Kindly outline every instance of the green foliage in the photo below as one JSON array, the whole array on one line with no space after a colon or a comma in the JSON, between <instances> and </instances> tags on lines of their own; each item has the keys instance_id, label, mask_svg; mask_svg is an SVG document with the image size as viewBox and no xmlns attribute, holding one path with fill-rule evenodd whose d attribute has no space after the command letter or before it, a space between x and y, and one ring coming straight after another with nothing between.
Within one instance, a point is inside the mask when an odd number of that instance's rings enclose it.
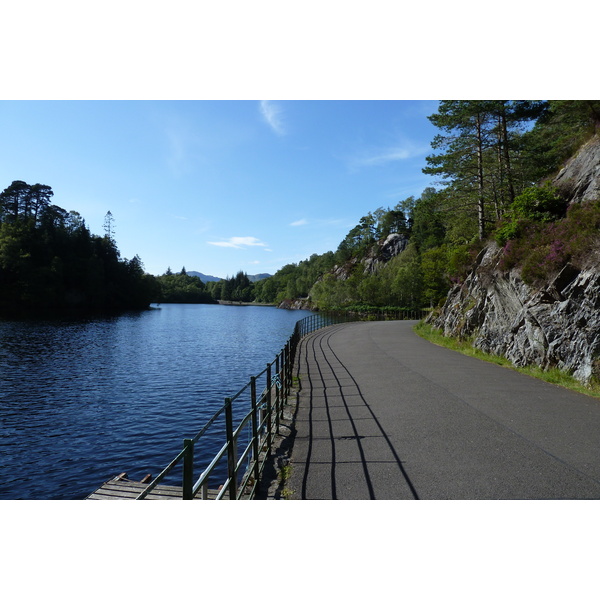
<instances>
[{"instance_id":1,"label":"green foliage","mask_svg":"<svg viewBox=\"0 0 600 600\"><path fill-rule=\"evenodd\" d=\"M549 184L547 184L542 187L533 186L526 189L518 196L515 199L510 208L510 213L518 219L526 219L543 222L551 221L563 216L566 210L566 204L560 197L556 189Z\"/></svg>"},{"instance_id":2,"label":"green foliage","mask_svg":"<svg viewBox=\"0 0 600 600\"><path fill-rule=\"evenodd\" d=\"M532 222L550 222L564 216L566 209L566 204L560 197L556 189L549 184L540 187L534 186L526 189L514 200L507 213L507 218L498 225L495 234L495 238L499 245L504 246L508 240L518 238Z\"/></svg>"},{"instance_id":3,"label":"green foliage","mask_svg":"<svg viewBox=\"0 0 600 600\"><path fill-rule=\"evenodd\" d=\"M449 289L448 264L448 249L445 245L438 247L429 249L422 254L421 259L421 266L423 286L423 299L424 303L432 306L438 303L441 299L445 297Z\"/></svg>"},{"instance_id":4,"label":"green foliage","mask_svg":"<svg viewBox=\"0 0 600 600\"><path fill-rule=\"evenodd\" d=\"M257 281L255 285L255 301L265 303L279 303L286 299L305 298L309 295L310 289L316 281L336 265L337 255L330 251L321 255L313 254L309 259L286 265L276 272L272 277Z\"/></svg>"},{"instance_id":5,"label":"green foliage","mask_svg":"<svg viewBox=\"0 0 600 600\"><path fill-rule=\"evenodd\" d=\"M181 272L177 274L172 274L170 267L166 273L155 278L160 286L159 292L154 299L155 302L172 303L214 303L215 301L200 278L187 274L184 267Z\"/></svg>"},{"instance_id":6,"label":"green foliage","mask_svg":"<svg viewBox=\"0 0 600 600\"><path fill-rule=\"evenodd\" d=\"M215 301L220 300L231 302L254 302L265 303L257 290L263 291L268 288L270 284L266 283L270 278L265 279L254 282L251 281L245 272L240 271L233 277L228 278L215 282L207 282L206 287L207 294Z\"/></svg>"},{"instance_id":7,"label":"green foliage","mask_svg":"<svg viewBox=\"0 0 600 600\"><path fill-rule=\"evenodd\" d=\"M499 223L494 235L497 242L500 246L504 247L508 240L514 239L519 236L526 224L525 220L510 220L508 221L504 220Z\"/></svg>"}]
</instances>

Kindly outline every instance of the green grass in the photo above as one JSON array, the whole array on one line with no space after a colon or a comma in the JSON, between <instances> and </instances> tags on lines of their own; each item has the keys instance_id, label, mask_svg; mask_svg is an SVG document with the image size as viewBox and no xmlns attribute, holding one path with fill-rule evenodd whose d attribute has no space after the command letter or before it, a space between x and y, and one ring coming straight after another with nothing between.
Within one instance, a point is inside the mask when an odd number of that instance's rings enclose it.
<instances>
[{"instance_id":1,"label":"green grass","mask_svg":"<svg viewBox=\"0 0 600 600\"><path fill-rule=\"evenodd\" d=\"M435 344L487 362L493 363L559 386L596 398L600 398L600 384L593 382L590 386L586 386L574 378L567 372L554 368L546 370L536 366L516 367L507 359L503 357L486 353L472 346L472 340L468 339L461 340L457 338L444 336L440 330L422 321L412 329L421 337Z\"/></svg>"}]
</instances>

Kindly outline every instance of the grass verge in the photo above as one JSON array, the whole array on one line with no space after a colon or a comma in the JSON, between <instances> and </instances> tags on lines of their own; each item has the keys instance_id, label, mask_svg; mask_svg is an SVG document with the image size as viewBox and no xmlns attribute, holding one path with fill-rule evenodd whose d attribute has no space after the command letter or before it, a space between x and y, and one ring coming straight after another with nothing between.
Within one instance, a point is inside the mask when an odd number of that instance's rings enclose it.
<instances>
[{"instance_id":1,"label":"grass verge","mask_svg":"<svg viewBox=\"0 0 600 600\"><path fill-rule=\"evenodd\" d=\"M471 340L467 339L463 340L456 338L444 336L440 330L422 321L412 328L421 337L435 344L487 362L493 363L559 386L596 398L600 398L600 385L596 382L587 387L566 372L555 368L544 370L538 366L516 367L507 359L501 356L486 353L474 347Z\"/></svg>"}]
</instances>

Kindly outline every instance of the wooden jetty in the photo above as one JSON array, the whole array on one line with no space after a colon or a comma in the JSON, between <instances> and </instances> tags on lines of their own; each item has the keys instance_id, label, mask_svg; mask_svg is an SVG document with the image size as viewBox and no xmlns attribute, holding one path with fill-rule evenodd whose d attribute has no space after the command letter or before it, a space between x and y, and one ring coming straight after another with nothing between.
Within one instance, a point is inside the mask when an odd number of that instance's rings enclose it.
<instances>
[{"instance_id":1,"label":"wooden jetty","mask_svg":"<svg viewBox=\"0 0 600 600\"><path fill-rule=\"evenodd\" d=\"M127 473L121 473L120 475L106 482L98 489L88 496L85 500L135 500L140 493L146 488L151 478L150 476L145 477L141 482L130 481L127 477ZM150 500L182 500L182 486L157 485L148 495L145 499ZM218 494L218 490L208 490L208 500L214 500ZM201 493L193 499L198 500L202 500Z\"/></svg>"}]
</instances>

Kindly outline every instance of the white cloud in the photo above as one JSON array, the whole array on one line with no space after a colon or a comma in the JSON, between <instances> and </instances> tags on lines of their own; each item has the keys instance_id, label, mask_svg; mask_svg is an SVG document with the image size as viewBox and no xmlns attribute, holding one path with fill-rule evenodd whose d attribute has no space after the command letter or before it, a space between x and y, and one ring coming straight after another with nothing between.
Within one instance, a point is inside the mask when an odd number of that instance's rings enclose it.
<instances>
[{"instance_id":1,"label":"white cloud","mask_svg":"<svg viewBox=\"0 0 600 600\"><path fill-rule=\"evenodd\" d=\"M282 119L282 108L270 101L260 101L260 110L262 115L266 122L277 135L285 135L285 130Z\"/></svg>"},{"instance_id":2,"label":"white cloud","mask_svg":"<svg viewBox=\"0 0 600 600\"><path fill-rule=\"evenodd\" d=\"M215 246L224 247L229 247L237 249L243 249L249 247L264 247L267 245L263 242L261 242L258 238L247 236L249 237L232 237L225 241L207 242L207 243Z\"/></svg>"},{"instance_id":3,"label":"white cloud","mask_svg":"<svg viewBox=\"0 0 600 600\"><path fill-rule=\"evenodd\" d=\"M302 226L308 224L308 220L304 218L291 223L290 222L290 226L294 227L298 226Z\"/></svg>"}]
</instances>

